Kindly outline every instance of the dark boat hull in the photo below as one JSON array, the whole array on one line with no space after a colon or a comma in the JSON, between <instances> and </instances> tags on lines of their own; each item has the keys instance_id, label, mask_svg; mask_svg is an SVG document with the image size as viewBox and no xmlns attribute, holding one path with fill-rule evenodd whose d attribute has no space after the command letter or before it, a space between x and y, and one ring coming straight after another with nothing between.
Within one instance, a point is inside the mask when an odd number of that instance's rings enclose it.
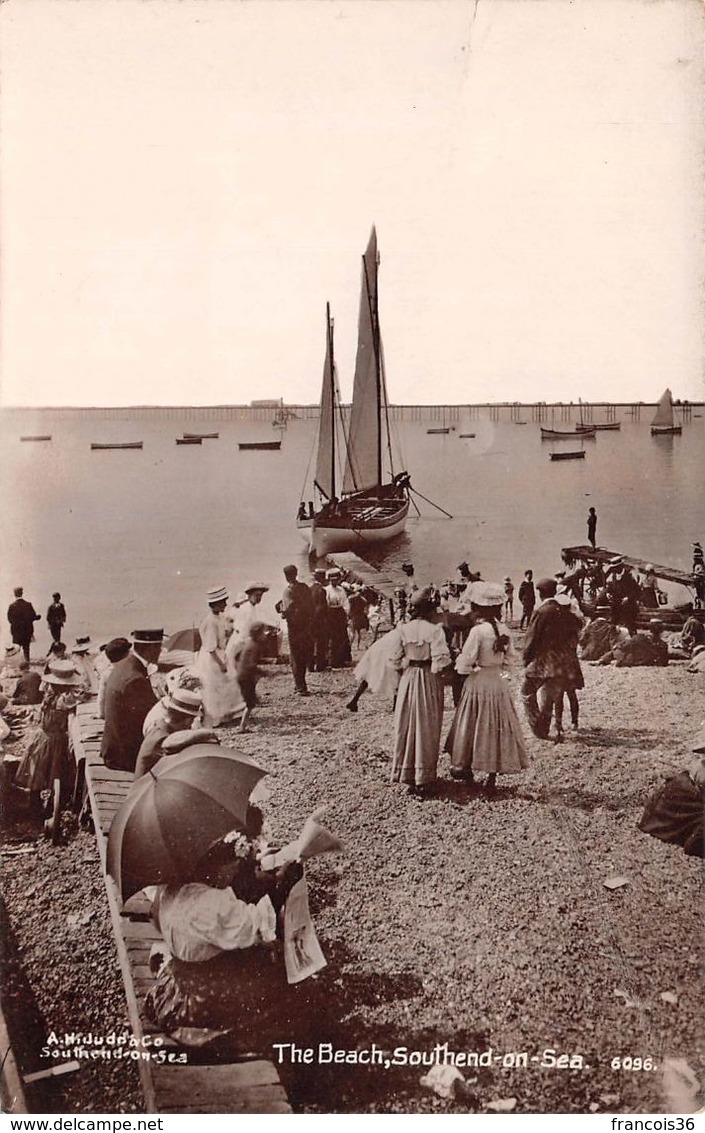
<instances>
[{"instance_id":1,"label":"dark boat hull","mask_svg":"<svg viewBox=\"0 0 705 1133\"><path fill-rule=\"evenodd\" d=\"M184 432L183 437L185 441L209 439L219 439L219 432L207 433L194 433Z\"/></svg>"},{"instance_id":2,"label":"dark boat hull","mask_svg":"<svg viewBox=\"0 0 705 1133\"><path fill-rule=\"evenodd\" d=\"M450 427L445 427L443 428L430 428L426 430L427 434L447 434L451 431Z\"/></svg>"},{"instance_id":3,"label":"dark boat hull","mask_svg":"<svg viewBox=\"0 0 705 1133\"><path fill-rule=\"evenodd\" d=\"M549 454L552 461L579 459L585 459L585 453L583 449L578 451L570 451L554 453Z\"/></svg>"},{"instance_id":4,"label":"dark boat hull","mask_svg":"<svg viewBox=\"0 0 705 1133\"><path fill-rule=\"evenodd\" d=\"M21 436L19 441L26 442L38 442L51 441L52 438L51 435L31 435L27 436Z\"/></svg>"},{"instance_id":5,"label":"dark boat hull","mask_svg":"<svg viewBox=\"0 0 705 1133\"><path fill-rule=\"evenodd\" d=\"M612 422L610 423L606 423L587 425L576 424L576 429L580 434L595 431L619 431L621 428L621 422Z\"/></svg>"},{"instance_id":6,"label":"dark boat hull","mask_svg":"<svg viewBox=\"0 0 705 1133\"><path fill-rule=\"evenodd\" d=\"M131 449L129 450L142 449L143 447L143 441L138 442L116 443L91 443L91 450L110 450L112 449L123 450Z\"/></svg>"},{"instance_id":7,"label":"dark boat hull","mask_svg":"<svg viewBox=\"0 0 705 1133\"><path fill-rule=\"evenodd\" d=\"M184 437L182 438L176 438L176 445L202 445L202 437Z\"/></svg>"},{"instance_id":8,"label":"dark boat hull","mask_svg":"<svg viewBox=\"0 0 705 1133\"><path fill-rule=\"evenodd\" d=\"M281 441L259 442L242 442L237 445L240 450L253 450L276 451L281 448Z\"/></svg>"},{"instance_id":9,"label":"dark boat hull","mask_svg":"<svg viewBox=\"0 0 705 1133\"><path fill-rule=\"evenodd\" d=\"M682 431L682 426L679 425L675 426L651 426L651 436L660 435L681 435Z\"/></svg>"}]
</instances>

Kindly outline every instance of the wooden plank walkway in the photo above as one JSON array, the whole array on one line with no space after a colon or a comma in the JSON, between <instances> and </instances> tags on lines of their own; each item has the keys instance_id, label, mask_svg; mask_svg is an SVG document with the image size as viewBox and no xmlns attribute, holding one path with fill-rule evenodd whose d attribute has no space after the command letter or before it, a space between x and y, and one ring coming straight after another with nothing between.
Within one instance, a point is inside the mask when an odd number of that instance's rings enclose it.
<instances>
[{"instance_id":1,"label":"wooden plank walkway","mask_svg":"<svg viewBox=\"0 0 705 1133\"><path fill-rule=\"evenodd\" d=\"M394 600L394 592L408 580L407 576L395 575L390 571L379 570L352 552L339 552L326 555L326 559L346 573L357 582L371 587L390 600Z\"/></svg>"},{"instance_id":2,"label":"wooden plank walkway","mask_svg":"<svg viewBox=\"0 0 705 1133\"><path fill-rule=\"evenodd\" d=\"M158 1039L167 1055L176 1049L172 1040L160 1034L144 1013L144 1001L155 979L149 967L149 955L152 945L162 940L158 930L148 918L149 903L144 896L137 896L123 909L114 883L106 871L107 839L113 817L126 798L133 782L132 774L106 768L99 756L103 722L94 715L95 703L89 702L78 707L71 725L72 740L77 764L83 763L119 962L124 984L131 1027L140 1049ZM146 1113L292 1113L275 1065L264 1059L216 1065L157 1064L153 1060L139 1059L138 1066Z\"/></svg>"},{"instance_id":3,"label":"wooden plank walkway","mask_svg":"<svg viewBox=\"0 0 705 1133\"><path fill-rule=\"evenodd\" d=\"M627 566L645 573L647 564L652 567L652 572L657 578L678 583L692 590L694 586L693 575L678 569L664 566L642 559L622 554L621 552L581 545L562 549L562 554L580 562L607 564L612 558L620 557Z\"/></svg>"}]
</instances>

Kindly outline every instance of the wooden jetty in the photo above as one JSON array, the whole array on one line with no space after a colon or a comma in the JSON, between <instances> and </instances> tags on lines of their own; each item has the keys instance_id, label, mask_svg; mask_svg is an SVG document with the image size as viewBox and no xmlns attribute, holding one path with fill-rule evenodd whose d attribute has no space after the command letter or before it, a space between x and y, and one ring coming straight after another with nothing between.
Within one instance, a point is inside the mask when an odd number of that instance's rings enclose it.
<instances>
[{"instance_id":1,"label":"wooden jetty","mask_svg":"<svg viewBox=\"0 0 705 1133\"><path fill-rule=\"evenodd\" d=\"M589 565L597 563L608 565L611 559L619 557L629 567L645 574L647 565L651 568L651 572L658 578L680 584L693 590L694 584L693 575L675 568L669 567L600 547L594 548L584 545L562 548L561 555L565 562L583 562Z\"/></svg>"},{"instance_id":2,"label":"wooden jetty","mask_svg":"<svg viewBox=\"0 0 705 1133\"><path fill-rule=\"evenodd\" d=\"M235 1113L292 1113L291 1107L274 1064L265 1059L215 1064L185 1064L168 1061L169 1054L180 1053L170 1037L159 1033L144 1012L145 999L155 979L149 965L149 955L152 945L161 941L159 931L147 917L147 904L144 898L134 897L122 908L113 880L106 872L107 837L114 815L126 798L133 781L131 773L106 768L100 756L103 721L95 715L94 701L77 706L75 718L71 722L71 737L77 765L84 773L100 856L119 964L124 983L130 1024L139 1048L166 1052L167 1061L142 1058L137 1061L146 1113Z\"/></svg>"},{"instance_id":3,"label":"wooden jetty","mask_svg":"<svg viewBox=\"0 0 705 1133\"><path fill-rule=\"evenodd\" d=\"M570 451L554 452L550 454L550 461L577 459L585 459L585 450L568 450Z\"/></svg>"}]
</instances>

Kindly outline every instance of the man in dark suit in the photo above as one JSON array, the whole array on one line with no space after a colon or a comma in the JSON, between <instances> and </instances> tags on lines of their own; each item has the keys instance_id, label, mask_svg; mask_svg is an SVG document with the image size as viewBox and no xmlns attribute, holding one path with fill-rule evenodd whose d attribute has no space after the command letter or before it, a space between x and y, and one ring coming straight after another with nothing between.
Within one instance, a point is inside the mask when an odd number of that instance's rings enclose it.
<instances>
[{"instance_id":1,"label":"man in dark suit","mask_svg":"<svg viewBox=\"0 0 705 1133\"><path fill-rule=\"evenodd\" d=\"M555 710L557 740L563 739L562 716L563 693L584 687L576 650L581 624L580 618L571 610L568 595L556 595L557 585L555 578L543 578L535 585L541 600L533 613L525 636L523 654L525 673L521 691L529 724L534 734L541 739L548 738L552 716ZM577 697L570 708L577 725Z\"/></svg>"},{"instance_id":2,"label":"man in dark suit","mask_svg":"<svg viewBox=\"0 0 705 1133\"><path fill-rule=\"evenodd\" d=\"M328 644L328 633L327 614L328 606L325 586L326 582L326 571L322 569L315 569L310 589L313 606L313 649L312 666L315 671L325 671L328 666L327 648Z\"/></svg>"},{"instance_id":3,"label":"man in dark suit","mask_svg":"<svg viewBox=\"0 0 705 1133\"><path fill-rule=\"evenodd\" d=\"M310 696L306 683L306 672L311 667L312 643L313 603L309 587L297 579L298 572L295 565L287 565L283 571L287 584L281 599L277 606L278 611L287 622L290 662L296 689L299 695Z\"/></svg>"},{"instance_id":4,"label":"man in dark suit","mask_svg":"<svg viewBox=\"0 0 705 1133\"><path fill-rule=\"evenodd\" d=\"M30 661L30 646L34 631L34 622L40 619L41 615L37 614L32 605L23 598L23 588L19 587L14 590L14 601L10 605L7 612L7 617L10 625L12 641L22 647L26 661Z\"/></svg>"},{"instance_id":5,"label":"man in dark suit","mask_svg":"<svg viewBox=\"0 0 705 1133\"><path fill-rule=\"evenodd\" d=\"M125 658L115 664L106 684L104 709L105 723L101 746L101 755L106 766L113 769L134 772L138 753L143 740L142 729L145 717L157 701L148 674L148 667L157 662L162 646L163 630L133 630L131 651Z\"/></svg>"}]
</instances>

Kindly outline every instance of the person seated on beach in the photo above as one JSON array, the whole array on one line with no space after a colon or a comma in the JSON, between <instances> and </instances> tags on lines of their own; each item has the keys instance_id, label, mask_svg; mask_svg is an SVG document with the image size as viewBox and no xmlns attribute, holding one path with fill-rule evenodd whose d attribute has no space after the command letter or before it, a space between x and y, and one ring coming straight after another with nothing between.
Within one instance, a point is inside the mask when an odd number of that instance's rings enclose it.
<instances>
[{"instance_id":1,"label":"person seated on beach","mask_svg":"<svg viewBox=\"0 0 705 1133\"><path fill-rule=\"evenodd\" d=\"M641 831L668 843L681 846L687 855L704 857L705 826L705 728L701 728L692 745L692 755L685 769L677 775L667 779L665 783L648 801L638 827Z\"/></svg>"},{"instance_id":2,"label":"person seated on beach","mask_svg":"<svg viewBox=\"0 0 705 1133\"><path fill-rule=\"evenodd\" d=\"M30 668L28 663L23 657L20 663L20 673L12 699L13 703L17 705L36 705L41 703L43 696L41 689L42 678L40 674Z\"/></svg>"},{"instance_id":3,"label":"person seated on beach","mask_svg":"<svg viewBox=\"0 0 705 1133\"><path fill-rule=\"evenodd\" d=\"M199 693L183 688L177 688L165 698L163 721L150 729L145 736L138 753L134 775L135 781L147 773L167 754L175 754L194 744L218 742L216 733L211 729L194 726L202 710L202 698ZM165 743L170 736L171 742Z\"/></svg>"},{"instance_id":4,"label":"person seated on beach","mask_svg":"<svg viewBox=\"0 0 705 1133\"><path fill-rule=\"evenodd\" d=\"M160 698L147 714L143 723L143 738L155 728L164 726L170 699L177 689L187 689L200 695L202 691L202 683L200 677L189 667L180 667L168 672L165 679L163 692ZM202 726L202 719L198 716L193 722L193 727Z\"/></svg>"},{"instance_id":5,"label":"person seated on beach","mask_svg":"<svg viewBox=\"0 0 705 1133\"><path fill-rule=\"evenodd\" d=\"M705 624L695 617L691 611L685 622L681 631L681 641L684 649L690 657L698 647L705 645Z\"/></svg>"},{"instance_id":6,"label":"person seated on beach","mask_svg":"<svg viewBox=\"0 0 705 1133\"><path fill-rule=\"evenodd\" d=\"M86 691L92 695L98 694L99 678L91 653L91 642L89 636L76 637L75 644L71 650L70 658L76 670L82 678Z\"/></svg>"},{"instance_id":7,"label":"person seated on beach","mask_svg":"<svg viewBox=\"0 0 705 1133\"><path fill-rule=\"evenodd\" d=\"M629 633L622 627L617 626L608 619L600 615L595 615L590 619L581 632L579 639L579 655L582 660L589 661L597 661L612 649L619 642L628 639Z\"/></svg>"},{"instance_id":8,"label":"person seated on beach","mask_svg":"<svg viewBox=\"0 0 705 1133\"><path fill-rule=\"evenodd\" d=\"M96 707L96 715L102 719L105 715L105 700L106 686L114 665L125 658L130 651L130 641L124 637L119 637L110 640L99 648L105 660L99 674Z\"/></svg>"},{"instance_id":9,"label":"person seated on beach","mask_svg":"<svg viewBox=\"0 0 705 1133\"><path fill-rule=\"evenodd\" d=\"M2 668L0 671L0 684L2 688L2 692L10 699L14 696L16 685L21 673L21 661L23 657L22 651L20 646L16 644L6 645Z\"/></svg>"},{"instance_id":10,"label":"person seated on beach","mask_svg":"<svg viewBox=\"0 0 705 1133\"><path fill-rule=\"evenodd\" d=\"M147 1014L165 1032L183 1042L198 1040L193 1028L229 1032L236 1044L251 1052L253 1041L263 1050L291 1026L285 1004L295 991L288 987L283 963L277 962L282 926L281 914L289 892L303 874L301 863L291 862L277 870L265 871L259 867L256 844L262 832L262 814L256 807L249 806L245 831L235 829L215 844L182 885L157 886L151 916L165 943L155 948L149 964L159 963L157 978L144 1003Z\"/></svg>"},{"instance_id":11,"label":"person seated on beach","mask_svg":"<svg viewBox=\"0 0 705 1133\"><path fill-rule=\"evenodd\" d=\"M668 666L668 646L662 638L663 622L659 619L651 619L648 633L636 633L632 636L615 644L612 649L599 658L596 663L602 665L607 665L614 661L616 667L659 666Z\"/></svg>"}]
</instances>

